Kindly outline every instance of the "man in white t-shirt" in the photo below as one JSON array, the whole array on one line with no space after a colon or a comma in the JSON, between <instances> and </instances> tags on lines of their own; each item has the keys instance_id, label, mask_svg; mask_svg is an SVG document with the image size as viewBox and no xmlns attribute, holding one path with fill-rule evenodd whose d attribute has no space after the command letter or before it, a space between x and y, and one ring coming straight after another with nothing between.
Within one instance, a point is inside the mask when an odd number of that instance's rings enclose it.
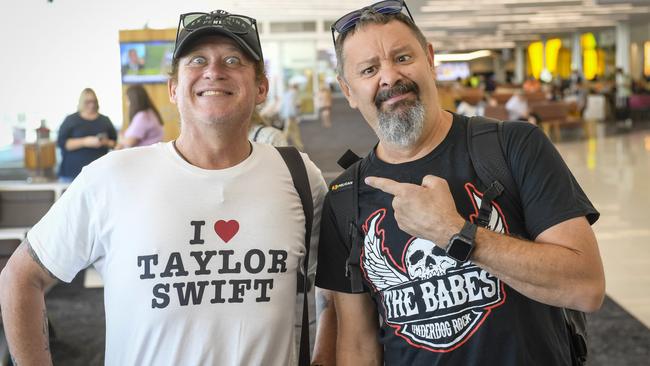
<instances>
[{"instance_id":1,"label":"man in white t-shirt","mask_svg":"<svg viewBox=\"0 0 650 366\"><path fill-rule=\"evenodd\" d=\"M288 169L278 151L270 145L250 143L247 139L250 118L256 105L265 101L268 87L255 19L218 10L211 13L190 13L181 16L168 86L171 101L177 105L181 118L181 133L176 141L114 152L86 167L56 204L32 230L1 273L0 292L4 325L15 364L51 365L43 290L58 279L69 283L80 270L93 265L102 276L105 286L106 338L106 365L294 365L297 358L294 339L296 278L304 253L305 218ZM318 168L303 154L314 199L314 226L311 251L315 254L325 184ZM315 269L315 259L310 265L312 274Z\"/></svg>"}]
</instances>

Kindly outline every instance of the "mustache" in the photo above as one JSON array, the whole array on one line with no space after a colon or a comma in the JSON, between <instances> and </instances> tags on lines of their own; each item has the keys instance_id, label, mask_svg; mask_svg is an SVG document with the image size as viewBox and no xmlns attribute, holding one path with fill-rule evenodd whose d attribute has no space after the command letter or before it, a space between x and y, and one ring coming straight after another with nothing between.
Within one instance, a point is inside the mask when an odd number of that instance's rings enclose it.
<instances>
[{"instance_id":1,"label":"mustache","mask_svg":"<svg viewBox=\"0 0 650 366\"><path fill-rule=\"evenodd\" d=\"M411 92L419 96L419 88L415 82L409 81L403 82L401 81L397 83L390 89L385 89L378 92L374 100L375 105L379 110L382 104L387 100L394 97Z\"/></svg>"}]
</instances>

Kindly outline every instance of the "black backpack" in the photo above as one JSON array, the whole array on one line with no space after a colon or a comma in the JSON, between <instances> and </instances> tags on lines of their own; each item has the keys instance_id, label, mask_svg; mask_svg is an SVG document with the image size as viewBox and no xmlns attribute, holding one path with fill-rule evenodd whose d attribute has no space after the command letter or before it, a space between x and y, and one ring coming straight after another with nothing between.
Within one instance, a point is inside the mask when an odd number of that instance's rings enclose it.
<instances>
[{"instance_id":1,"label":"black backpack","mask_svg":"<svg viewBox=\"0 0 650 366\"><path fill-rule=\"evenodd\" d=\"M490 220L492 201L503 194L509 198L516 206L522 208L518 187L512 176L509 166L506 160L503 141L503 122L496 120L478 116L470 118L467 127L467 142L470 158L480 181L486 189L483 196L476 224L486 228ZM345 223L347 232L346 244L349 249L349 255L346 261L346 276L350 279L352 292L358 293L363 291L363 285L360 264L361 245L363 233L357 224L359 220L358 189L361 164L367 161L349 150L339 159L338 164L345 170L330 188L332 192L339 191L336 196L337 206L336 216L340 218L339 223ZM586 317L583 312L569 309L562 309L571 340L570 348L573 365L585 365L587 357L587 342Z\"/></svg>"}]
</instances>

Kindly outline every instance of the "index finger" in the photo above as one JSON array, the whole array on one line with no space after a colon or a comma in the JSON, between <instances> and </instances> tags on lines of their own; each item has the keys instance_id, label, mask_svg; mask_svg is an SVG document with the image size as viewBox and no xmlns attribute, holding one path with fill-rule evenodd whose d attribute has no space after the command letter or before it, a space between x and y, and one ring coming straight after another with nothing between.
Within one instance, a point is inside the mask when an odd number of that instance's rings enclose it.
<instances>
[{"instance_id":1,"label":"index finger","mask_svg":"<svg viewBox=\"0 0 650 366\"><path fill-rule=\"evenodd\" d=\"M399 194L403 191L404 187L411 184L407 183L401 183L391 179L371 176L365 178L365 183L372 187L379 189L394 196Z\"/></svg>"}]
</instances>

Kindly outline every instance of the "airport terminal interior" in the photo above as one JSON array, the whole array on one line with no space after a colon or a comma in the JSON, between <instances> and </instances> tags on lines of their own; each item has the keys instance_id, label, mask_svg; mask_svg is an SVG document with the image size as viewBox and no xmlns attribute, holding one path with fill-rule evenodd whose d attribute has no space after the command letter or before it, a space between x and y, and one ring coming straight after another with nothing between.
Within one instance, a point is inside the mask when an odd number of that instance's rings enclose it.
<instances>
[{"instance_id":1,"label":"airport terminal interior","mask_svg":"<svg viewBox=\"0 0 650 366\"><path fill-rule=\"evenodd\" d=\"M604 265L607 297L600 311L588 315L589 365L649 365L650 361L650 190L650 0L405 0L412 17L433 47L439 100L445 110L469 116L484 116L506 121L518 120L537 125L550 139L601 216L593 226ZM135 87L146 90L161 119L160 141L173 141L179 134L179 114L168 98L167 82L180 13L222 9L256 18L270 88L267 100L257 110L268 127L284 133L280 109L289 88L297 87L301 141L288 134L290 143L301 146L320 169L328 183L342 172L336 161L349 148L362 157L374 148L378 139L357 110L351 109L337 81L336 60L330 27L339 16L372 3L366 0L310 0L140 1L30 0L0 3L0 13L5 14L0 33L11 36L4 41L0 67L4 72L0 90L0 269L28 231L66 191L71 179L60 171L61 150L57 143L64 118L82 108L83 90L91 87L99 112L110 119L120 149L129 147L124 133L132 120L128 92ZM101 365L104 361L104 305L101 276L91 267L67 284L57 283L46 295L51 327L52 351L55 365ZM0 326L0 365L10 365L7 346ZM321 112L331 98L330 117Z\"/></svg>"}]
</instances>

